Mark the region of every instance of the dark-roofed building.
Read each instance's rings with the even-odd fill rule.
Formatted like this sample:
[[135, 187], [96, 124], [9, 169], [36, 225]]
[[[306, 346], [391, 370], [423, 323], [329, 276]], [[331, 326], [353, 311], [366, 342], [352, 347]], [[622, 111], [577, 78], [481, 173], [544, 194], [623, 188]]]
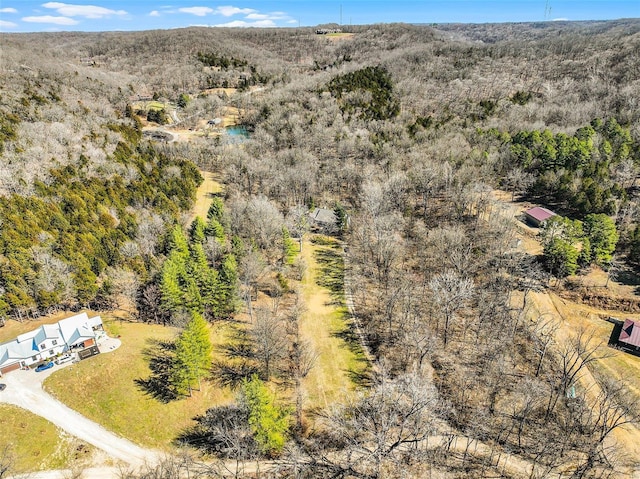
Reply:
[[627, 346], [636, 350], [640, 350], [640, 323], [634, 321], [630, 319], [626, 319], [622, 325], [622, 329], [619, 336], [619, 342], [623, 343]]
[[529, 223], [537, 227], [543, 226], [546, 221], [550, 218], [557, 215], [552, 211], [542, 207], [534, 207], [524, 212], [525, 217]]
[[334, 229], [337, 225], [337, 218], [335, 214], [334, 210], [323, 208], [317, 208], [312, 212], [310, 214], [310, 218], [313, 224], [318, 227], [330, 230]]

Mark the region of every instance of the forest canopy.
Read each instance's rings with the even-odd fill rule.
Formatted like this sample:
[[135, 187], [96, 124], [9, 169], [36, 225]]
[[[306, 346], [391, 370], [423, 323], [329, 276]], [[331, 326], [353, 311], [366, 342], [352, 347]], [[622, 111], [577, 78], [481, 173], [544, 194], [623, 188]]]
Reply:
[[[496, 25], [351, 25], [338, 35], [316, 35], [312, 28], [244, 29], [195, 27], [170, 31], [0, 35], [3, 59], [0, 69], [0, 317], [35, 317], [64, 308], [127, 309], [132, 319], [178, 328], [162, 370], [174, 401], [191, 401], [203, 382], [234, 390], [235, 403], [208, 405], [179, 439], [219, 458], [223, 468], [236, 460], [235, 476], [246, 461], [273, 459], [283, 476], [364, 478], [399, 477], [522, 477], [570, 476], [578, 478], [624, 477], [636, 456], [619, 441], [620, 455], [607, 446], [625, 424], [639, 421], [637, 392], [625, 382], [634, 373], [621, 356], [603, 366], [614, 350], [605, 345], [602, 305], [611, 300], [629, 316], [640, 310], [632, 285], [616, 283], [616, 271], [628, 282], [640, 267], [640, 83], [640, 21], [624, 20], [609, 22], [548, 22]], [[316, 399], [307, 394], [316, 357], [332, 365], [337, 351], [355, 355], [342, 369], [349, 393], [332, 402], [321, 379]], [[213, 174], [223, 188], [207, 195], [207, 216], [194, 219], [193, 204], [202, 173]], [[533, 203], [558, 212], [536, 235], [516, 215]], [[606, 296], [605, 280], [630, 293], [623, 299]], [[340, 341], [335, 354], [309, 346], [314, 341]], [[335, 308], [326, 323], [313, 316], [320, 307]], [[233, 138], [223, 126], [243, 126], [242, 138]], [[323, 293], [306, 305], [310, 288]], [[230, 329], [207, 342], [221, 324]], [[591, 271], [599, 282], [582, 281]], [[596, 325], [593, 333], [576, 325]]]

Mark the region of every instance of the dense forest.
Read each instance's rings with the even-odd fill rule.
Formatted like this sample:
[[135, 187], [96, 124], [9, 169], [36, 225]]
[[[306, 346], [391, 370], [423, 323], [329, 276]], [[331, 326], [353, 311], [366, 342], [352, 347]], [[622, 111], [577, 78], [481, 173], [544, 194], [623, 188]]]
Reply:
[[[349, 27], [341, 37], [317, 35], [310, 29], [189, 29], [124, 33], [1, 34], [0, 77], [0, 317], [33, 318], [65, 308], [126, 309], [136, 321], [181, 327], [170, 382], [173, 396], [188, 397], [199, 381], [211, 378], [237, 388], [238, 403], [211, 408], [181, 440], [210, 457], [238, 460], [268, 459], [277, 477], [337, 477], [370, 479], [385, 477], [562, 477], [585, 478], [628, 477], [637, 460], [611, 446], [614, 431], [640, 418], [632, 387], [598, 375], [598, 390], [583, 389], [578, 381], [593, 362], [606, 355], [585, 330], [561, 339], [551, 334], [559, 327], [530, 312], [529, 292], [563, 287], [562, 278], [593, 268], [634, 272], [640, 266], [640, 201], [637, 182], [640, 171], [640, 21], [417, 26], [398, 24]], [[304, 307], [294, 285], [305, 268], [296, 257], [297, 239], [309, 233], [309, 212], [319, 205], [334, 210], [340, 221], [334, 230], [345, 272], [338, 285], [349, 287], [364, 348], [372, 355], [370, 373], [349, 401], [311, 412], [303, 408], [298, 386], [313, 362], [298, 336], [296, 321]], [[185, 142], [151, 142], [142, 135], [143, 119], [133, 106], [140, 98], [153, 98], [173, 103], [185, 129], [234, 107], [251, 136], [238, 148], [207, 134]], [[499, 189], [560, 213], [541, 233], [543, 250], [539, 258], [514, 250], [515, 226], [501, 215], [493, 191]], [[205, 324], [238, 319], [248, 318], [233, 364], [210, 364], [211, 346], [204, 337]], [[207, 218], [193, 221], [188, 213], [202, 178], [199, 170], [219, 174], [225, 192], [212, 199]], [[271, 299], [269, 309], [255, 307], [258, 291]], [[143, 477], [169, 477], [166, 466]], [[453, 438], [467, 438], [466, 447], [456, 451]], [[236, 88], [236, 92], [208, 92], [217, 87]], [[499, 457], [512, 457], [509, 468]]]

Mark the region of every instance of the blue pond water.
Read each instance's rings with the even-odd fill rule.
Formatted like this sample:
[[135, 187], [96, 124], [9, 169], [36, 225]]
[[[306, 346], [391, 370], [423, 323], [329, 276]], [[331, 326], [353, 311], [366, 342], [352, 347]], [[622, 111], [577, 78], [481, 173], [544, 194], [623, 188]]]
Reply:
[[236, 141], [243, 141], [250, 137], [250, 132], [244, 126], [238, 125], [233, 126], [229, 126], [225, 128], [225, 132]]

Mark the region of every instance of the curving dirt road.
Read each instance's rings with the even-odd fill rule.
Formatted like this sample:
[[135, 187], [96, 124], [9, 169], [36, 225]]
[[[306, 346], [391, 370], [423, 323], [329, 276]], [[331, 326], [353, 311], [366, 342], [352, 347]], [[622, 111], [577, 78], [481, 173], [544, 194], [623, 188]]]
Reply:
[[[562, 299], [546, 288], [543, 292], [528, 292], [527, 304], [530, 318], [538, 318], [545, 315], [550, 315], [558, 320], [558, 327], [554, 333], [554, 339], [558, 344], [567, 343], [581, 327], [589, 328], [588, 314], [584, 311], [585, 306]], [[518, 247], [520, 251], [534, 256], [543, 253], [537, 229], [532, 228], [517, 219], [521, 212], [534, 205], [526, 203], [517, 203], [509, 200], [510, 195], [496, 189], [493, 194], [497, 204], [501, 206], [498, 210], [506, 220], [513, 221], [516, 227], [516, 236], [520, 241]], [[637, 439], [640, 435], [640, 428], [634, 424], [629, 424], [615, 430], [607, 441], [607, 445], [626, 452], [620, 454], [630, 457], [637, 457], [640, 452], [640, 444]], [[601, 390], [600, 384], [590, 368], [586, 367], [582, 370], [578, 381], [591, 398], [595, 397]], [[631, 465], [627, 477], [640, 478], [640, 470], [635, 465]], [[600, 338], [605, 345], [609, 337], [605, 336]], [[616, 314], [615, 311], [602, 311], [600, 313]]]
[[[11, 404], [30, 411], [46, 419], [68, 433], [104, 451], [113, 458], [135, 468], [148, 464], [156, 463], [162, 456], [157, 452], [141, 448], [130, 441], [118, 436], [66, 406], [42, 389], [43, 380], [57, 370], [70, 365], [70, 363], [65, 365], [55, 366], [51, 369], [37, 373], [32, 370], [22, 370], [14, 371], [4, 376], [2, 380], [8, 387], [0, 394], [0, 402]], [[61, 471], [50, 471], [37, 474], [33, 473], [28, 476], [31, 478], [47, 478], [60, 477]], [[107, 340], [115, 343], [102, 349], [107, 352], [115, 349], [118, 340]], [[114, 473], [103, 470], [106, 475], [99, 477], [116, 477]]]

